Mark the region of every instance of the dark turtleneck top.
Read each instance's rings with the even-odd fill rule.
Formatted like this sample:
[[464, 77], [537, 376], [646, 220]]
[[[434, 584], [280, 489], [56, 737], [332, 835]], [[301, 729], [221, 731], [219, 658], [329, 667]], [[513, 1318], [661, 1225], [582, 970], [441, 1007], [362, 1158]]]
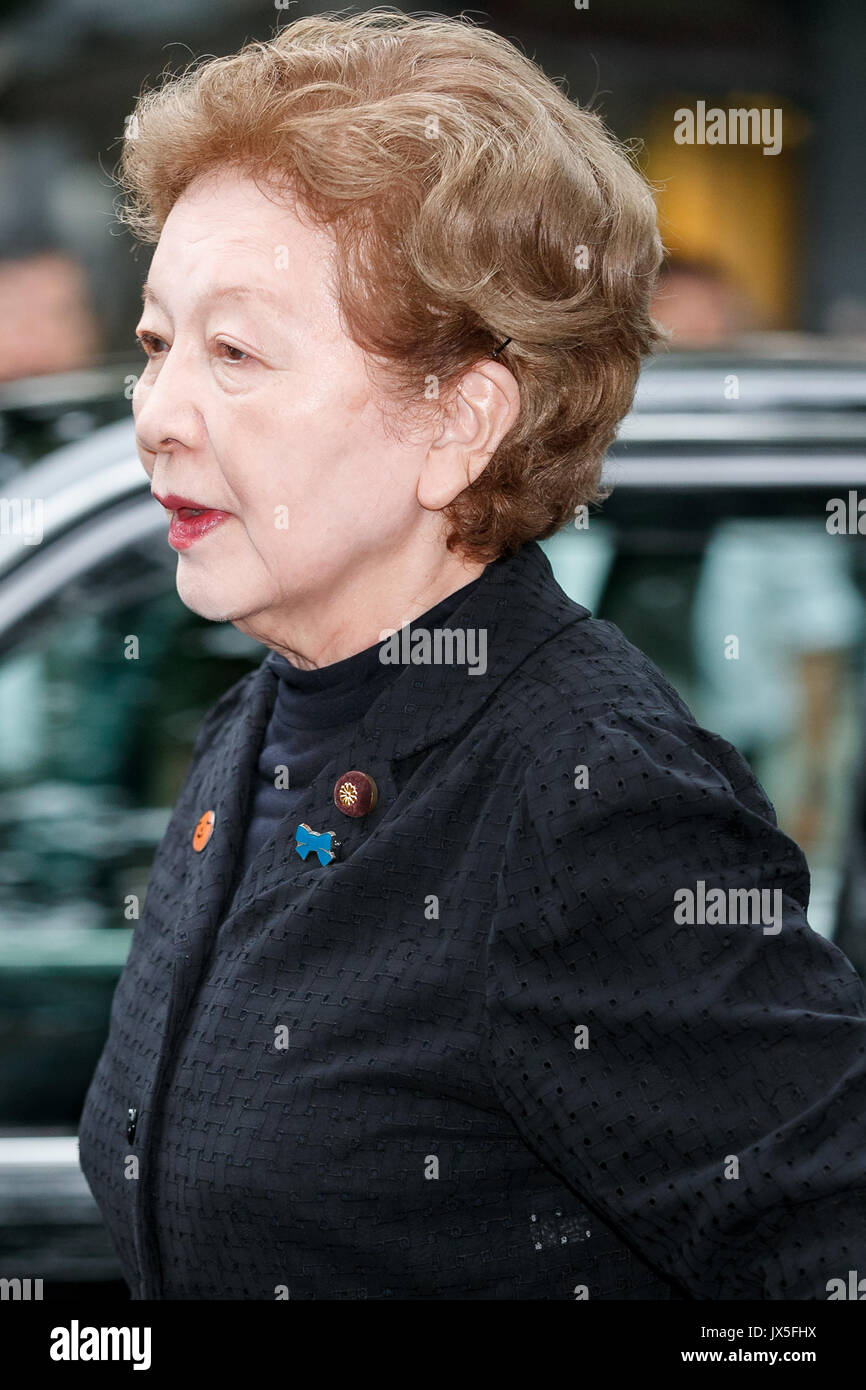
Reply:
[[[274, 707], [262, 742], [252, 794], [242, 861], [235, 874], [235, 885], [241, 884], [254, 858], [282, 820], [301, 799], [301, 795], [340, 747], [349, 743], [352, 733], [383, 689], [403, 671], [403, 665], [383, 663], [380, 659], [381, 644], [377, 643], [343, 660], [317, 669], [299, 669], [273, 650], [266, 659], [279, 677]], [[481, 576], [446, 597], [425, 613], [411, 620], [411, 627], [432, 629], [442, 624], [479, 582]], [[277, 769], [286, 768], [288, 773], [282, 773], [277, 785]]]

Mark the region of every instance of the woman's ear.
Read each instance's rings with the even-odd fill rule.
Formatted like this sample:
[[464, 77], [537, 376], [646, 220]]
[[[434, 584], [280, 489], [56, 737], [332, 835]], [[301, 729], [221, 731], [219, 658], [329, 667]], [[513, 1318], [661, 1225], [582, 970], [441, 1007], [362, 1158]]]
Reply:
[[476, 480], [518, 417], [520, 406], [519, 390], [516, 379], [505, 365], [492, 359], [484, 359], [465, 373], [442, 408], [438, 430], [427, 451], [418, 482], [417, 495], [420, 504], [428, 510], [441, 510]]

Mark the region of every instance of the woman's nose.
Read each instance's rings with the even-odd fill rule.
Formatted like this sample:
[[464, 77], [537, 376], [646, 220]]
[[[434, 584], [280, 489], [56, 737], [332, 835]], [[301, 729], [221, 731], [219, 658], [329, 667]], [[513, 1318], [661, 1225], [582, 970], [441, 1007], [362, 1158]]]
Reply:
[[205, 431], [201, 403], [196, 394], [195, 373], [186, 366], [182, 371], [179, 357], [172, 362], [173, 348], [151, 381], [142, 376], [136, 386], [133, 396], [133, 409], [137, 442], [140, 450], [153, 455], [179, 445], [194, 449], [201, 441]]

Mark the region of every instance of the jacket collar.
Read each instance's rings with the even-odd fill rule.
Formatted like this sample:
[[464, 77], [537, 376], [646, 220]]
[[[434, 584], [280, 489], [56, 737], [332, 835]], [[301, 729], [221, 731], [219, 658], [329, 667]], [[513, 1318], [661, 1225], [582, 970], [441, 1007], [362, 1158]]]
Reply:
[[[408, 757], [446, 738], [472, 718], [502, 684], [537, 648], [572, 624], [590, 616], [586, 608], [568, 598], [555, 579], [549, 560], [537, 542], [531, 540], [515, 553], [488, 564], [474, 588], [448, 617], [446, 631], [472, 632], [486, 657], [484, 669], [444, 662], [409, 662], [374, 702], [358, 728], [359, 743], [375, 743], [381, 755], [395, 761]], [[266, 657], [256, 672], [250, 699], [257, 733], [261, 734], [273, 707], [278, 677]], [[401, 654], [411, 656], [413, 644], [417, 653], [418, 629], [409, 624], [395, 639]]]

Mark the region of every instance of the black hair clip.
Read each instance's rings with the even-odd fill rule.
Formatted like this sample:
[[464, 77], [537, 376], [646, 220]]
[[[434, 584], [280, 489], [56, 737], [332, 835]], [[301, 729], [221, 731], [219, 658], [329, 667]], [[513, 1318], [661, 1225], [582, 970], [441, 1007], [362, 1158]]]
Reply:
[[508, 337], [497, 347], [493, 350], [492, 357], [496, 358], [499, 352], [500, 352], [512, 341], [512, 337]]

